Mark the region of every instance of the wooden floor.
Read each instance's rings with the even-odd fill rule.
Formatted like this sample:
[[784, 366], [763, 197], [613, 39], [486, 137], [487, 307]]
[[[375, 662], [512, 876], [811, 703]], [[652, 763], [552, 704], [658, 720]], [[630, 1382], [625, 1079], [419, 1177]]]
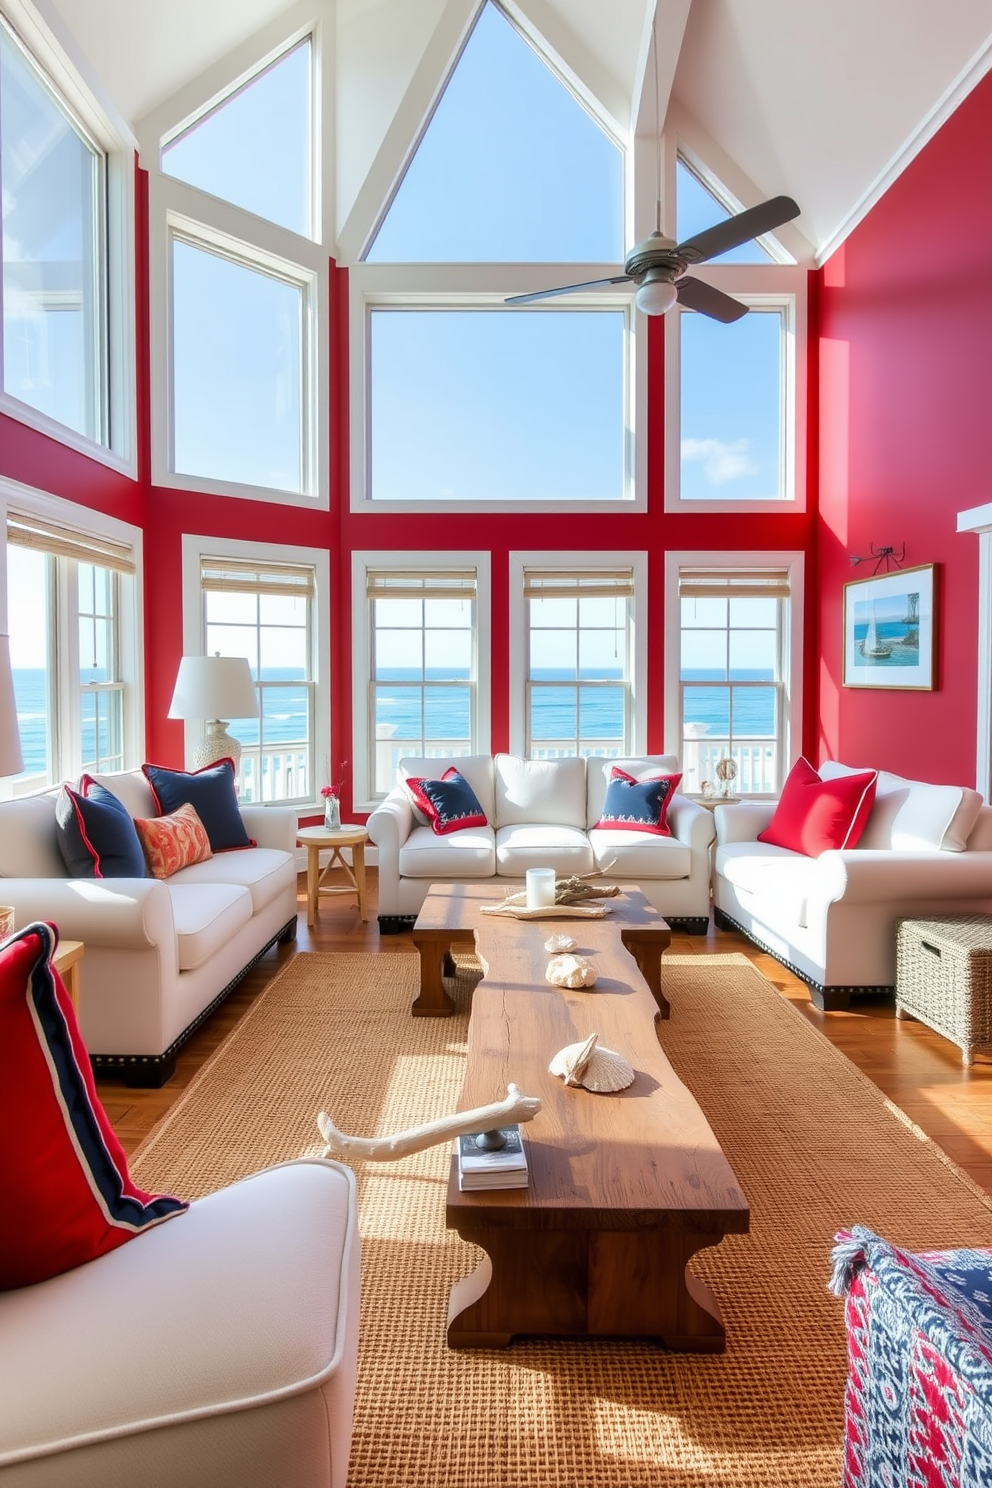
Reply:
[[[919, 1023], [896, 1019], [892, 1003], [859, 1001], [850, 1012], [820, 1013], [811, 1006], [804, 984], [736, 933], [711, 930], [706, 937], [673, 934], [672, 951], [702, 955], [715, 951], [742, 950], [776, 988], [861, 1069], [901, 1109], [982, 1186], [992, 1193], [992, 1062], [982, 1062], [963, 1070], [958, 1049]], [[363, 925], [351, 897], [322, 901], [314, 930], [306, 927], [305, 876], [299, 880], [300, 927], [296, 946], [271, 949], [180, 1054], [176, 1076], [158, 1091], [133, 1091], [116, 1082], [100, 1081], [98, 1090], [119, 1138], [129, 1154], [167, 1110], [282, 965], [298, 951], [406, 953], [414, 950], [410, 933], [379, 938], [376, 922], [375, 869], [370, 876], [370, 921]]]

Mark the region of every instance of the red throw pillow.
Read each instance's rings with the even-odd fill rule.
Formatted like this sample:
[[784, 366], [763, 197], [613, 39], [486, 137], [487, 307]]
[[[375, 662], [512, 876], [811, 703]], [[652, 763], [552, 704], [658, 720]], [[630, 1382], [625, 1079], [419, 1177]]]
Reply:
[[875, 798], [877, 771], [869, 771], [822, 780], [817, 772], [804, 758], [800, 758], [791, 771], [769, 826], [758, 835], [758, 840], [789, 849], [813, 857], [831, 849], [855, 847], [867, 824]]
[[54, 927], [38, 921], [17, 932], [0, 946], [0, 1184], [4, 1216], [0, 1229], [0, 1290], [24, 1286], [55, 1276], [119, 1247], [145, 1230], [185, 1211], [189, 1205], [173, 1197], [150, 1195], [130, 1182], [125, 1156], [97, 1096], [90, 1065], [68, 994], [50, 962], [59, 937]]

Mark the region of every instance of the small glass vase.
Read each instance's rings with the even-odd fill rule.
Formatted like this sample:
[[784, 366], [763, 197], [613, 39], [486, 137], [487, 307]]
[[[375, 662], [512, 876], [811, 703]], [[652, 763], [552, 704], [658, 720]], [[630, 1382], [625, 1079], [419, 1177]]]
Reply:
[[340, 800], [335, 794], [324, 798], [324, 825], [326, 829], [333, 831], [339, 830], [341, 826]]

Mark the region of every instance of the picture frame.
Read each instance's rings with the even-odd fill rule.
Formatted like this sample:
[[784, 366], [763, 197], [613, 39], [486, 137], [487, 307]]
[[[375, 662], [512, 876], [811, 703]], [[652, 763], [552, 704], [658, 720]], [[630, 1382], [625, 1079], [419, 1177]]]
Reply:
[[879, 689], [934, 690], [936, 686], [938, 566], [931, 564], [893, 571], [844, 584], [844, 644], [843, 686]]

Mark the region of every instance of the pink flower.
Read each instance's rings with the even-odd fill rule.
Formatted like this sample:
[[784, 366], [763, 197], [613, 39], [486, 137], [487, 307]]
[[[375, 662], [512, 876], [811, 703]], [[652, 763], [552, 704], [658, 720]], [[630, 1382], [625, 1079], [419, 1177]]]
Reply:
[[340, 795], [343, 784], [343, 773], [348, 763], [347, 759], [341, 764], [342, 778], [336, 783], [323, 786], [320, 791], [320, 794], [323, 798], [336, 797]]

